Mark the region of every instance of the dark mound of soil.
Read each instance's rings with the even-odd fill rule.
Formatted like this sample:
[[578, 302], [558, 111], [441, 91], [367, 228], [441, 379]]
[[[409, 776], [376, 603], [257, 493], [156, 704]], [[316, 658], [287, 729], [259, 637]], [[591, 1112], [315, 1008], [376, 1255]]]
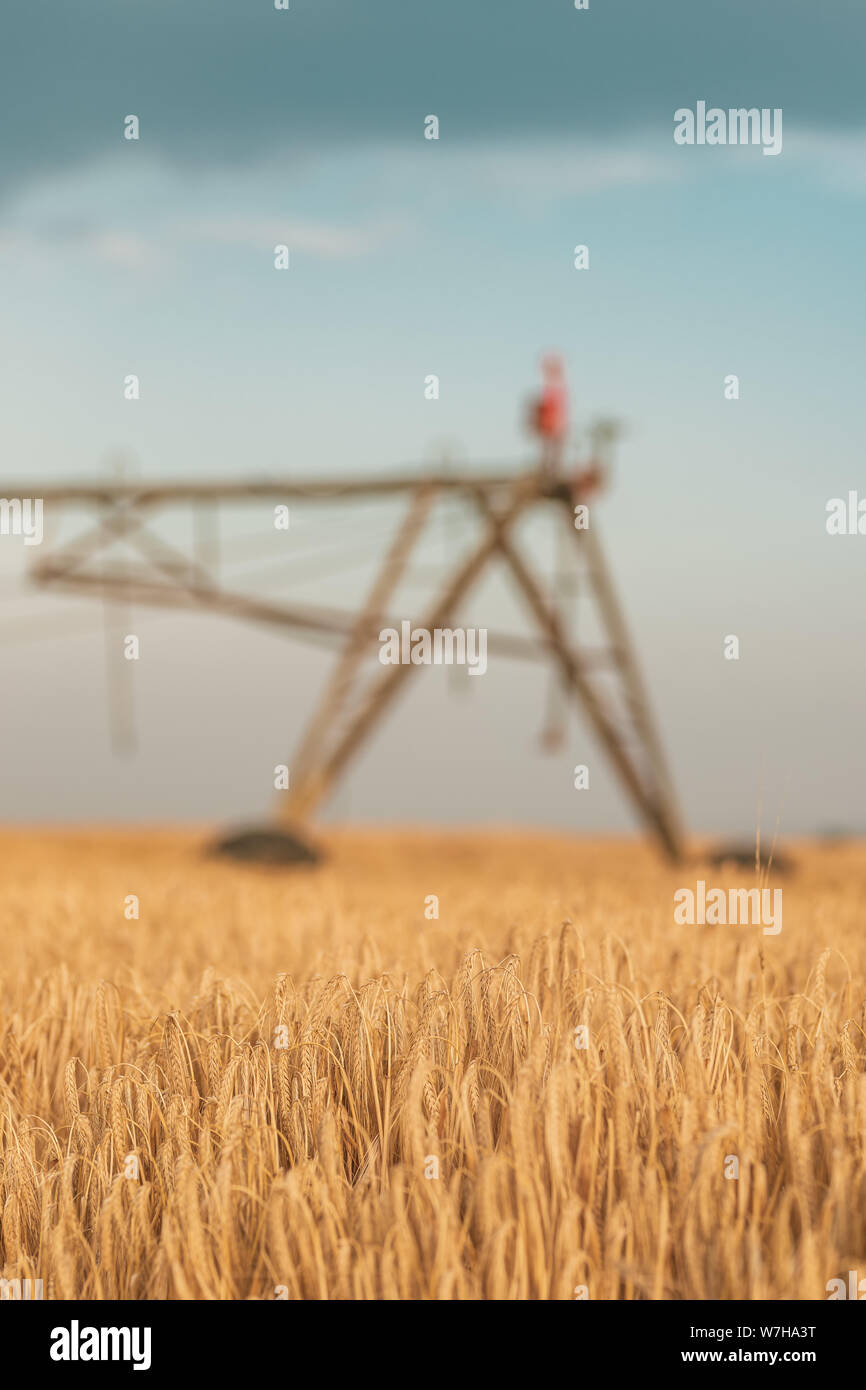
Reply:
[[[709, 862], [715, 866], [728, 866], [755, 870], [756, 864], [756, 853], [754, 844], [738, 843], [730, 843], [715, 847], [708, 855]], [[790, 855], [784, 853], [777, 848], [773, 852], [770, 860], [770, 848], [762, 846], [760, 854], [760, 870], [766, 870], [769, 863], [771, 871], [783, 875], [791, 873], [796, 865]]]
[[311, 865], [321, 862], [322, 854], [315, 847], [295, 833], [275, 828], [250, 828], [232, 832], [216, 841], [210, 848], [211, 854], [244, 862], [274, 865]]

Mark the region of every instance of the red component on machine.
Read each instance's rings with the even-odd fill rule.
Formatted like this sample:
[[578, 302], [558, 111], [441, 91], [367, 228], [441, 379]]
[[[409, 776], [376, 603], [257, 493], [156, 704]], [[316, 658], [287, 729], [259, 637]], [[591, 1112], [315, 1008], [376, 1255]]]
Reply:
[[565, 440], [568, 428], [568, 391], [565, 382], [563, 365], [560, 357], [549, 355], [542, 360], [542, 370], [544, 381], [542, 392], [535, 402], [534, 421], [534, 431], [546, 440], [558, 442]]

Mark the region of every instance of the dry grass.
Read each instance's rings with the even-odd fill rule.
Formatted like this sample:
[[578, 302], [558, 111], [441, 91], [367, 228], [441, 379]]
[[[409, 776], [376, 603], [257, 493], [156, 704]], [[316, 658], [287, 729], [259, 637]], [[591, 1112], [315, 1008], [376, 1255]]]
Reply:
[[[513, 836], [334, 835], [334, 860], [315, 873], [277, 874], [202, 861], [190, 836], [5, 833], [0, 838], [0, 1268], [5, 1278], [42, 1278], [51, 1297], [187, 1298], [298, 1298], [571, 1299], [582, 1284], [593, 1299], [822, 1299], [828, 1278], [866, 1263], [866, 940], [858, 913], [866, 878], [863, 848], [800, 848], [798, 873], [784, 884], [784, 931], [774, 938], [753, 927], [675, 927], [672, 892], [696, 880], [751, 886], [712, 870], [669, 871], [636, 846]], [[439, 894], [440, 919], [424, 920], [424, 898]], [[140, 897], [140, 921], [124, 919], [123, 900]], [[739, 1179], [724, 1178], [725, 1155], [739, 1157]], [[575, 1048], [574, 1028], [588, 1027], [588, 1048]]]

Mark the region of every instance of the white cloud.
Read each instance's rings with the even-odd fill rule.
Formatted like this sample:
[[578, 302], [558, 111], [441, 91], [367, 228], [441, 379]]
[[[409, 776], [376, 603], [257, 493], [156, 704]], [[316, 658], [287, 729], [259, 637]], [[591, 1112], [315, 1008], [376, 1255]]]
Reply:
[[291, 250], [327, 259], [346, 259], [373, 253], [401, 235], [405, 225], [398, 219], [388, 219], [365, 224], [347, 225], [298, 219], [221, 217], [217, 216], [181, 224], [167, 232], [171, 241], [242, 246], [252, 248], [271, 247], [277, 244], [286, 244]]
[[[241, 247], [270, 254], [275, 244], [287, 244], [291, 252], [328, 260], [350, 259], [373, 254], [404, 235], [407, 220], [363, 201], [360, 217], [357, 201], [347, 209], [338, 193], [344, 176], [326, 164], [287, 162], [237, 171], [213, 170], [182, 179], [173, 168], [156, 161], [139, 161], [133, 170], [128, 160], [103, 160], [28, 188], [5, 209], [0, 228], [0, 252], [39, 257], [48, 243], [126, 269], [147, 270], [164, 265], [203, 246]], [[328, 203], [329, 215], [306, 215], [324, 200]]]
[[866, 130], [843, 132], [803, 129], [792, 131], [786, 138], [785, 153], [789, 158], [813, 167], [821, 181], [838, 191], [858, 193], [866, 193]]
[[[38, 258], [47, 242], [112, 266], [144, 272], [158, 270], [206, 246], [225, 246], [269, 254], [275, 244], [288, 244], [291, 253], [332, 261], [371, 256], [403, 240], [447, 209], [454, 212], [501, 204], [515, 217], [535, 218], [563, 200], [698, 180], [767, 174], [764, 160], [719, 158], [753, 151], [689, 151], [689, 158], [659, 131], [637, 130], [608, 141], [580, 137], [426, 142], [333, 149], [318, 157], [283, 156], [241, 169], [221, 167], [182, 173], [159, 160], [112, 156], [28, 187], [5, 211], [0, 230], [0, 251]], [[837, 192], [860, 195], [866, 190], [866, 130], [847, 132], [786, 129], [783, 167]]]
[[682, 176], [682, 166], [677, 164], [674, 150], [661, 152], [656, 145], [636, 137], [609, 144], [582, 140], [478, 143], [458, 147], [447, 155], [448, 167], [469, 185], [514, 196], [552, 200], [620, 188], [631, 188], [674, 181]]

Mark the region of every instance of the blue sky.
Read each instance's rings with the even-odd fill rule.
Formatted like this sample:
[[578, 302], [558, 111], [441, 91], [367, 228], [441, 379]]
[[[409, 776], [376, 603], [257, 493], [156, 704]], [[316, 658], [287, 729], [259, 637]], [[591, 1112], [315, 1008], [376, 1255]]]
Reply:
[[[858, 69], [865, 21], [855, 5], [611, 5], [436, 5], [292, 3], [290, 12], [226, 0], [209, 4], [91, 4], [19, 13], [11, 23], [0, 107], [6, 138], [0, 176], [0, 270], [4, 476], [14, 482], [104, 475], [112, 450], [130, 451], [142, 476], [324, 475], [423, 464], [445, 446], [459, 460], [518, 462], [532, 453], [520, 424], [541, 351], [553, 346], [567, 358], [578, 422], [613, 413], [627, 424], [612, 491], [597, 511], [668, 745], [688, 824], [751, 835], [761, 785], [766, 813], [791, 832], [864, 825], [858, 790], [866, 766], [858, 730], [864, 675], [861, 538], [826, 536], [825, 501], [865, 485], [861, 416], [866, 101]], [[147, 652], [134, 674], [141, 748], [134, 760], [112, 760], [106, 749], [102, 637], [99, 607], [20, 589], [21, 542], [1, 539], [0, 641], [6, 628], [2, 729], [3, 817], [100, 819], [251, 814], [268, 808], [271, 766], [287, 759], [327, 663], [282, 638], [218, 621], [140, 614]], [[359, 762], [331, 808], [334, 815], [628, 828], [634, 820], [579, 718], [558, 755], [537, 754], [545, 680], [511, 665], [451, 697], [445, 671], [425, 675]], [[776, 159], [755, 148], [679, 148], [672, 143], [673, 111], [702, 99], [715, 106], [782, 107], [785, 145]], [[494, 586], [467, 605], [466, 621], [520, 626], [520, 611]], [[318, 514], [292, 532], [327, 550], [334, 521]], [[352, 604], [368, 570], [335, 578], [327, 599]], [[573, 792], [570, 769], [578, 761], [599, 769], [589, 796]], [[290, 245], [291, 271], [273, 271], [274, 243]], [[123, 401], [126, 373], [141, 375], [142, 400]], [[140, 115], [141, 140], [122, 140], [123, 116]], [[723, 637], [740, 635], [741, 661], [723, 661]], [[572, 269], [574, 244], [590, 246], [590, 271]], [[440, 141], [423, 140], [426, 114], [440, 116]], [[724, 401], [723, 378], [740, 376], [740, 400]], [[425, 401], [423, 379], [440, 375], [441, 399]], [[539, 531], [529, 537], [543, 563], [549, 544]]]

